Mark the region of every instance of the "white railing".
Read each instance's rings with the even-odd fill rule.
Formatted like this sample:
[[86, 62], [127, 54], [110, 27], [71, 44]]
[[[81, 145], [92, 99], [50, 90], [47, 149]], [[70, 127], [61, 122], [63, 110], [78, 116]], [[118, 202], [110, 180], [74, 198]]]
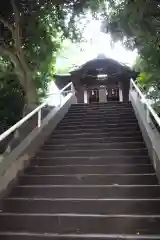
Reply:
[[139, 88], [134, 82], [135, 81], [131, 80], [130, 85], [130, 101], [131, 101], [140, 126], [144, 141], [145, 141], [148, 151], [150, 158], [151, 158], [159, 180], [160, 182], [160, 118], [151, 106], [149, 102]]
[[151, 120], [150, 118], [150, 115], [152, 115], [156, 122], [159, 127], [160, 127], [160, 119], [156, 112], [155, 111], [151, 106], [146, 98], [139, 88], [131, 78], [130, 85], [130, 89], [131, 93], [133, 91], [135, 91], [140, 100], [144, 105], [145, 103], [146, 109], [146, 119], [149, 124]]
[[[47, 100], [30, 113], [27, 115], [22, 119], [6, 131], [2, 134], [0, 136], [0, 142], [1, 142], [16, 130], [20, 127], [32, 117], [36, 114], [38, 113], [37, 124], [38, 128], [40, 128], [42, 123], [42, 110], [46, 105], [47, 107], [49, 99], [47, 99]], [[52, 93], [48, 96], [55, 95], [57, 96], [59, 100], [59, 103], [58, 107], [61, 107], [62, 103], [62, 99], [63, 95], [61, 94], [66, 93], [74, 93], [74, 88], [72, 83], [69, 83], [62, 89], [56, 93]], [[69, 88], [71, 89], [66, 91], [65, 90]]]

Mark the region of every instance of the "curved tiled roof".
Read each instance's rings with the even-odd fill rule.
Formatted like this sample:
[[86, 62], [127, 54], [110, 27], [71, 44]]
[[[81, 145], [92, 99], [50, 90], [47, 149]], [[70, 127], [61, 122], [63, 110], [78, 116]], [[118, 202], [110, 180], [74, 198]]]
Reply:
[[90, 75], [97, 76], [97, 74], [106, 74], [110, 76], [117, 75], [126, 74], [124, 75], [129, 75], [134, 72], [131, 68], [126, 65], [119, 62], [115, 60], [108, 58], [96, 58], [89, 61], [82, 65], [77, 69], [71, 71], [70, 73], [74, 75], [74, 74], [79, 75]]

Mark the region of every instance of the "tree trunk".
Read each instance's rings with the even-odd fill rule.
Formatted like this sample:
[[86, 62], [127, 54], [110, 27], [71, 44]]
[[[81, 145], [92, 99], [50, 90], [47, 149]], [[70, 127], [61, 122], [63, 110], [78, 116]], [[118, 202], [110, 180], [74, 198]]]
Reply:
[[30, 76], [27, 75], [25, 79], [26, 85], [25, 94], [26, 100], [26, 104], [31, 105], [29, 104], [37, 105], [38, 103], [38, 95], [37, 90], [33, 81], [30, 77]]

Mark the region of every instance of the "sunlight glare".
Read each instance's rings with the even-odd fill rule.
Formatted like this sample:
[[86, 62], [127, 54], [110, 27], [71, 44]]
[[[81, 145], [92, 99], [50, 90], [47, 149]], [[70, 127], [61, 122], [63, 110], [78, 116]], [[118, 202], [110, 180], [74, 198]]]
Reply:
[[111, 44], [112, 40], [110, 35], [108, 34], [102, 33], [100, 30], [101, 25], [101, 21], [99, 20], [91, 20], [86, 26], [83, 35], [87, 42], [85, 49], [85, 59], [86, 61], [96, 57], [100, 54], [104, 54], [106, 57], [111, 58], [120, 62], [128, 65], [131, 66], [133, 65], [137, 56], [137, 51], [132, 51], [126, 50], [122, 44], [123, 43], [118, 42], [113, 45]]

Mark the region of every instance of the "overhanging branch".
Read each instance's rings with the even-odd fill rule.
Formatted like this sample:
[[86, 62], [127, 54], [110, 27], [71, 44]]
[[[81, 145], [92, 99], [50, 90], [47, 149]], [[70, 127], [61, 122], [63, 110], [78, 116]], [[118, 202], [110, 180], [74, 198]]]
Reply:
[[15, 0], [11, 0], [11, 4], [13, 9], [14, 18], [15, 30], [15, 34], [14, 38], [15, 42], [15, 46], [20, 53], [21, 46], [21, 42], [20, 29], [20, 13], [15, 3]]
[[24, 74], [23, 69], [20, 62], [18, 58], [14, 53], [13, 50], [5, 48], [5, 47], [0, 46], [0, 55], [9, 57], [10, 61], [11, 60], [15, 67], [17, 75], [19, 75], [19, 79], [20, 83], [23, 87], [25, 87]]
[[4, 26], [4, 27], [8, 28], [8, 29], [12, 34], [13, 36], [14, 34], [14, 30], [13, 26], [6, 21], [1, 17], [0, 16], [0, 21]]
[[15, 23], [18, 24], [20, 23], [20, 14], [18, 9], [16, 5], [14, 0], [11, 0], [11, 2], [14, 14]]

